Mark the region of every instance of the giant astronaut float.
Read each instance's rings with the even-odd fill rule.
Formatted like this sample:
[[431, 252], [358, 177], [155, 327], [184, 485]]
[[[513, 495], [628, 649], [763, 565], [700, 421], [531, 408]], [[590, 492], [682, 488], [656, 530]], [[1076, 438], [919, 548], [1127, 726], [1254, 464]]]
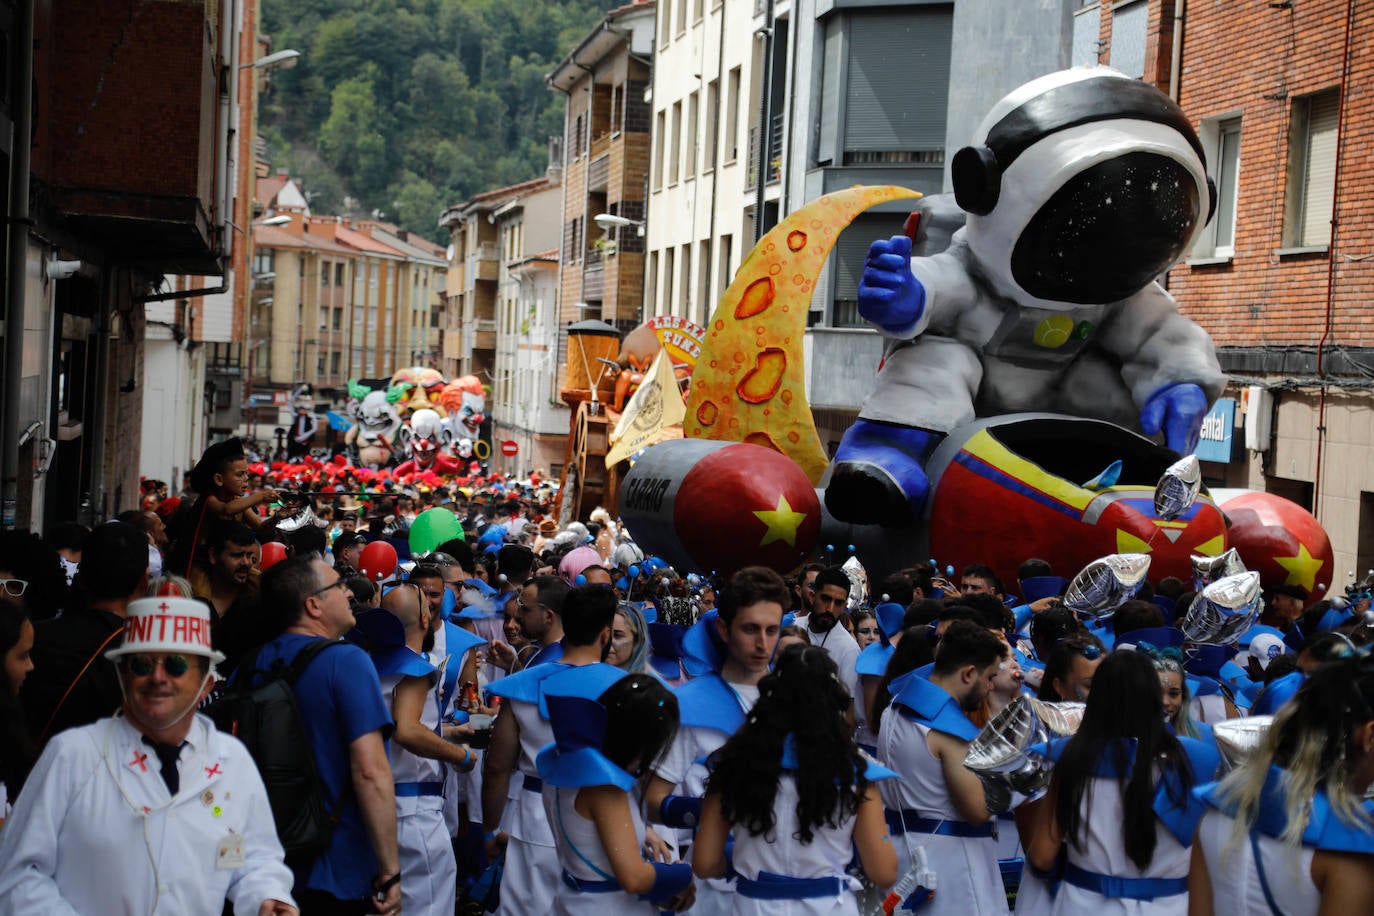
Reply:
[[886, 336], [885, 358], [872, 391], [838, 449], [825, 496], [834, 516], [855, 523], [905, 524], [919, 518], [929, 486], [923, 465], [948, 432], [976, 417], [1037, 410], [1099, 418], [1153, 435], [1163, 433], [1168, 447], [1185, 454], [1195, 447], [1201, 420], [1225, 382], [1206, 332], [1182, 315], [1156, 279], [1190, 248], [1215, 203], [1198, 138], [1180, 107], [1153, 87], [1103, 67], [1053, 73], [1018, 88], [995, 105], [978, 131], [984, 143], [958, 151], [951, 164], [955, 199], [968, 216], [944, 252], [911, 258], [911, 240], [903, 236], [872, 244], [859, 288], [859, 311]]

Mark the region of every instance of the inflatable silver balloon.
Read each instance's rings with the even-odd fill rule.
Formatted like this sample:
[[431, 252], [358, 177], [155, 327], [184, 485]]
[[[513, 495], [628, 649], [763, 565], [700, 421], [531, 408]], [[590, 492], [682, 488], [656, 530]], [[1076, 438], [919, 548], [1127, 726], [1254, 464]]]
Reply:
[[1223, 578], [1206, 586], [1194, 599], [1179, 628], [1183, 631], [1187, 640], [1194, 643], [1214, 645], [1227, 645], [1234, 642], [1259, 619], [1263, 606], [1263, 595], [1258, 572], [1248, 571]]
[[276, 522], [275, 526], [278, 531], [285, 533], [290, 533], [304, 528], [308, 525], [316, 524], [316, 516], [308, 503], [300, 511], [293, 515]]
[[981, 777], [1001, 777], [1013, 789], [1027, 794], [1043, 785], [1049, 769], [1046, 760], [1027, 751], [1031, 745], [1075, 733], [1082, 719], [1084, 703], [1050, 703], [1023, 695], [1015, 698], [989, 721], [970, 744], [963, 763]]
[[1273, 716], [1252, 716], [1219, 721], [1211, 725], [1216, 744], [1227, 770], [1234, 769], [1246, 761], [1252, 752], [1259, 747], [1273, 720]]
[[1079, 614], [1097, 617], [1109, 615], [1118, 607], [1135, 596], [1143, 583], [1150, 564], [1150, 558], [1144, 554], [1115, 554], [1091, 562], [1070, 581], [1063, 599], [1063, 605]]
[[857, 609], [867, 606], [869, 588], [868, 577], [865, 569], [856, 556], [852, 556], [842, 564], [842, 569], [848, 577], [851, 584], [846, 608], [851, 612]]
[[1198, 555], [1190, 556], [1193, 573], [1194, 592], [1201, 592], [1206, 586], [1227, 576], [1234, 575], [1247, 571], [1244, 564], [1235, 548], [1231, 548], [1218, 556], [1213, 557]]
[[1197, 500], [1201, 487], [1201, 474], [1200, 463], [1195, 455], [1189, 455], [1169, 466], [1159, 480], [1156, 487], [1154, 497], [1154, 507], [1157, 515], [1167, 521], [1172, 521], [1182, 515]]

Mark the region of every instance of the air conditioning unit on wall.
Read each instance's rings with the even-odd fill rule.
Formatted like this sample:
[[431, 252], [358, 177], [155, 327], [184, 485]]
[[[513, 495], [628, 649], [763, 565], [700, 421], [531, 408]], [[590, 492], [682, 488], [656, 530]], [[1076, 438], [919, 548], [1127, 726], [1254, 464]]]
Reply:
[[1274, 402], [1272, 392], [1260, 386], [1249, 386], [1245, 393], [1245, 445], [1248, 450], [1266, 452], [1270, 448]]

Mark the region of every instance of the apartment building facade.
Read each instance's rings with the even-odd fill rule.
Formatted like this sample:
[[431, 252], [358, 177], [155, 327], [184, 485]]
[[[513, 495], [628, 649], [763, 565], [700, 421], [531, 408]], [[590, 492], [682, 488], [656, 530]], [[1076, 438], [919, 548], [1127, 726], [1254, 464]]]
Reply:
[[1181, 22], [1167, 4], [1150, 3], [1150, 23], [1182, 44], [1174, 79], [1181, 104], [1199, 127], [1218, 194], [1217, 212], [1206, 236], [1167, 279], [1184, 312], [1210, 331], [1230, 382], [1208, 420], [1199, 452], [1209, 484], [1273, 491], [1309, 508], [1327, 530], [1335, 551], [1334, 587], [1340, 588], [1374, 566], [1374, 362], [1374, 227], [1364, 216], [1374, 202], [1374, 99], [1374, 19], [1342, 1], [1314, 0], [1299, 4], [1222, 5], [1189, 4]]
[[548, 85], [566, 96], [563, 159], [562, 237], [559, 244], [559, 378], [566, 378], [566, 327], [581, 320], [600, 319], [626, 333], [644, 318], [645, 220], [651, 122], [649, 102], [655, 2], [645, 0], [613, 9], [549, 75]]
[[[764, 28], [756, 23], [756, 0], [658, 0], [654, 40], [653, 117], [644, 309], [646, 315], [677, 315], [704, 326], [742, 258], [753, 245], [759, 156], [758, 98], [766, 56]], [[773, 166], [765, 172], [764, 193], [774, 221], [780, 192], [779, 169]]]

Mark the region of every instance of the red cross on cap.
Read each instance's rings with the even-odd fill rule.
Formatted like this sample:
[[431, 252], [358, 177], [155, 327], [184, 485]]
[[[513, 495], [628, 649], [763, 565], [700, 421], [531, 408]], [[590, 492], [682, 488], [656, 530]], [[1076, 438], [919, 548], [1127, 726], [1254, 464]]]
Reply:
[[159, 610], [166, 612], [169, 608], [169, 604], [164, 601], [158, 605]]

